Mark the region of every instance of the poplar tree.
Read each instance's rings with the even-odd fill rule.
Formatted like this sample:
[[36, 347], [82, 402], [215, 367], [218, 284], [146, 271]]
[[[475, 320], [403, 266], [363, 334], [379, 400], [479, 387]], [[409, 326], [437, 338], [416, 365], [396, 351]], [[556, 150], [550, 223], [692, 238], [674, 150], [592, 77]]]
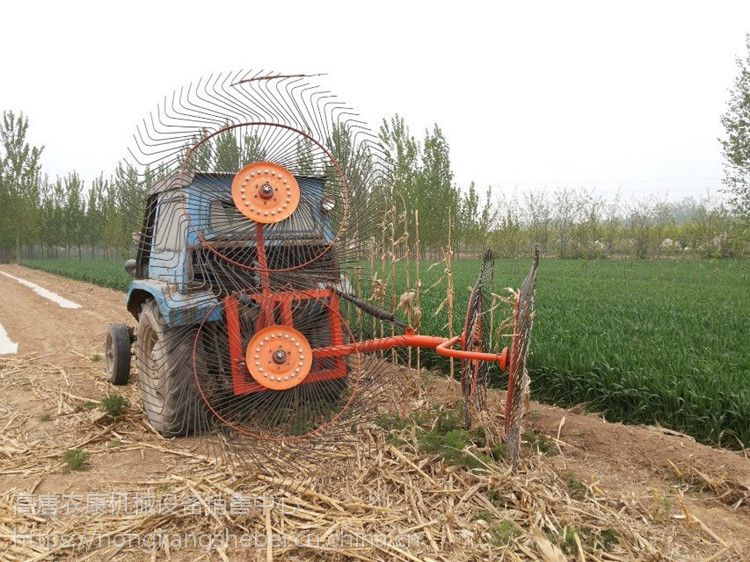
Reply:
[[12, 111], [4, 111], [0, 125], [0, 260], [11, 253], [13, 246], [16, 261], [21, 259], [21, 245], [33, 242], [38, 230], [38, 211], [40, 172], [40, 158], [44, 147], [31, 146], [27, 140], [28, 120], [22, 113], [17, 115]]
[[731, 89], [726, 111], [720, 120], [727, 134], [720, 140], [724, 159], [724, 177], [723, 182], [731, 196], [730, 202], [734, 207], [739, 216], [750, 222], [750, 33], [746, 37], [747, 54], [745, 59], [737, 58], [738, 74]]

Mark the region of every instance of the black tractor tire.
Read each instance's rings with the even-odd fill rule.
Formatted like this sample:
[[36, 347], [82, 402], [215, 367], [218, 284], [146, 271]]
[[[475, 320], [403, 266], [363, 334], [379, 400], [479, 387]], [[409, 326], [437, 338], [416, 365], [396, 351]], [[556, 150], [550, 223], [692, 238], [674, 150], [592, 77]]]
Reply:
[[150, 299], [142, 305], [139, 317], [135, 350], [136, 366], [144, 411], [152, 427], [165, 437], [185, 436], [200, 432], [205, 426], [206, 415], [203, 402], [197, 391], [194, 379], [192, 358], [194, 341], [198, 327], [168, 327], [155, 301]]
[[122, 323], [113, 323], [108, 326], [105, 346], [106, 366], [108, 378], [109, 382], [115, 385], [125, 385], [129, 382], [129, 377], [131, 361], [131, 343], [130, 332], [128, 326]]

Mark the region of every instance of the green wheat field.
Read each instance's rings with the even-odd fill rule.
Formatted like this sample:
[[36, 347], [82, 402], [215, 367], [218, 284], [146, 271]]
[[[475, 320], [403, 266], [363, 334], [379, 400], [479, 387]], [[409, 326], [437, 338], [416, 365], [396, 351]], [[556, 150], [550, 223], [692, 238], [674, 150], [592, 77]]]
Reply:
[[[590, 260], [548, 259], [541, 262], [537, 289], [536, 312], [530, 367], [533, 399], [562, 406], [585, 405], [585, 410], [603, 413], [608, 420], [661, 425], [691, 434], [702, 442], [734, 447], [750, 445], [750, 262], [743, 260]], [[24, 265], [120, 290], [126, 290], [130, 279], [122, 267], [122, 259], [58, 260], [28, 260]], [[480, 268], [477, 259], [454, 262], [455, 308], [454, 330], [460, 333], [468, 292]], [[444, 283], [422, 293], [422, 333], [445, 335], [447, 318], [445, 310], [433, 315], [446, 295]], [[505, 287], [518, 287], [530, 267], [530, 260], [509, 259], [495, 262], [495, 292], [501, 293]], [[429, 263], [423, 261], [419, 269], [424, 290], [442, 277], [442, 263], [428, 270]], [[396, 276], [401, 284], [406, 277], [400, 269]], [[396, 286], [396, 295], [406, 289]]]

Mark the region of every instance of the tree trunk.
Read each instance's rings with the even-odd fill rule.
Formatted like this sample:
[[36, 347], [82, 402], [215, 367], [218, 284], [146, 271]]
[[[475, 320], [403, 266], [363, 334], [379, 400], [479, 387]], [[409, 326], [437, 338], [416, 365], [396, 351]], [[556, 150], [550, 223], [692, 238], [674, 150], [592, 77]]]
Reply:
[[21, 255], [20, 236], [18, 232], [16, 235], [16, 263], [20, 263], [21, 259]]

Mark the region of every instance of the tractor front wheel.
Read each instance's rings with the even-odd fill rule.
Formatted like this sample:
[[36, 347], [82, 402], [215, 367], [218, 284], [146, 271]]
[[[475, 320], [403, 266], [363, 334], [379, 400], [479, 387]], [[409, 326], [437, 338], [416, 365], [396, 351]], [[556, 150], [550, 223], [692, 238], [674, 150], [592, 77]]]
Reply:
[[168, 437], [189, 435], [200, 431], [205, 421], [205, 411], [195, 386], [192, 366], [193, 346], [196, 331], [196, 327], [169, 327], [161, 314], [155, 301], [149, 300], [144, 303], [140, 312], [135, 350], [136, 365], [144, 410], [152, 426], [162, 435]]
[[131, 361], [131, 339], [129, 329], [127, 325], [120, 323], [111, 323], [108, 328], [105, 349], [107, 374], [110, 382], [115, 385], [127, 385], [129, 378], [130, 367]]

